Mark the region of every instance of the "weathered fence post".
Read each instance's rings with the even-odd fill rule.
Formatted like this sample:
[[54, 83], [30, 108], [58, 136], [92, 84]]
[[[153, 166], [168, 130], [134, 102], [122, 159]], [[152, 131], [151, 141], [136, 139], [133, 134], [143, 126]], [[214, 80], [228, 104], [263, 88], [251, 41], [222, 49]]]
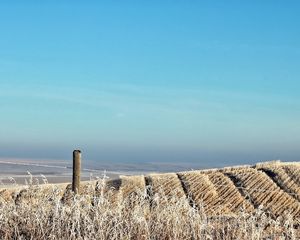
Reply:
[[81, 151], [79, 150], [74, 150], [73, 153], [73, 176], [72, 187], [72, 191], [76, 194], [78, 194], [80, 189], [80, 180], [81, 162]]

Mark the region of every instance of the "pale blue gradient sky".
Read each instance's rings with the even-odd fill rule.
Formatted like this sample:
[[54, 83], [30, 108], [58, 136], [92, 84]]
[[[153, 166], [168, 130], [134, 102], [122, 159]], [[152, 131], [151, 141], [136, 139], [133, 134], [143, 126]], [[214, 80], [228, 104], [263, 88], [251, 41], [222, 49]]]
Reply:
[[74, 1], [14, 1], [14, 3], [0, 3], [0, 120], [0, 157], [68, 158], [73, 148], [79, 147], [84, 150], [87, 158], [99, 161], [132, 161], [139, 162], [164, 161], [211, 162], [224, 164], [252, 162], [271, 159], [299, 160], [300, 154], [300, 81], [300, 3], [296, 1], [227, 1], [220, 2], [180, 1]]

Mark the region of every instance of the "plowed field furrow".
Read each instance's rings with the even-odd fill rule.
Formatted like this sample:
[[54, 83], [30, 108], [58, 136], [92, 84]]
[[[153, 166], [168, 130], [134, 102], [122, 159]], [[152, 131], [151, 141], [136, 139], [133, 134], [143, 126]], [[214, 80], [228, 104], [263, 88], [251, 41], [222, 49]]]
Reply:
[[179, 197], [185, 197], [185, 194], [180, 181], [175, 173], [172, 173], [168, 174], [152, 174], [148, 176], [151, 178], [152, 190], [154, 194], [156, 193], [160, 193], [171, 196], [175, 195]]
[[121, 183], [120, 190], [122, 193], [124, 197], [125, 197], [131, 194], [145, 195], [145, 181], [144, 176], [121, 176]]
[[[150, 185], [151, 185], [151, 191], [150, 198], [155, 199], [156, 203], [163, 204], [167, 204], [171, 202], [175, 202], [179, 199], [186, 201], [187, 206], [189, 203], [181, 183], [176, 173], [171, 173], [169, 174], [152, 174], [148, 176]], [[153, 200], [151, 203], [154, 204]]]
[[240, 212], [241, 208], [242, 208], [249, 212], [253, 211], [254, 209], [250, 202], [245, 199], [238, 190], [230, 179], [230, 178], [224, 175], [223, 173], [219, 172], [214, 172], [216, 173], [212, 173], [208, 174], [209, 180], [213, 183], [216, 190], [221, 200], [219, 204], [221, 204], [227, 207], [231, 211], [235, 213]]
[[258, 207], [254, 201], [253, 202], [249, 194], [245, 188], [245, 187], [241, 181], [234, 175], [230, 172], [224, 172], [224, 175], [229, 178], [232, 182], [233, 184], [246, 201], [248, 201], [250, 204], [254, 209]]
[[239, 170], [230, 172], [230, 174], [236, 178], [240, 182], [242, 187], [244, 187], [244, 191], [248, 193], [252, 201], [256, 206], [261, 205], [266, 209], [271, 212], [275, 215], [279, 215], [286, 211], [288, 211], [295, 216], [299, 216], [300, 212], [300, 205], [298, 201], [293, 198], [287, 193], [278, 187], [265, 173], [252, 168], [249, 168], [244, 170]]
[[294, 198], [299, 201], [300, 201], [300, 187], [286, 172], [282, 167], [276, 166], [269, 166], [271, 167], [266, 167], [259, 169], [265, 172], [269, 177], [273, 179], [273, 180], [282, 190], [286, 192]]
[[192, 171], [190, 172], [184, 172], [178, 174], [184, 185], [186, 190], [193, 200], [198, 207], [202, 206], [207, 214], [216, 214], [222, 211], [225, 215], [232, 212], [225, 206], [219, 203], [223, 201], [220, 199], [216, 190], [213, 184], [209, 179], [208, 176], [198, 171]]
[[300, 165], [287, 165], [282, 167], [285, 171], [290, 177], [290, 178], [300, 186]]
[[[277, 187], [275, 183], [270, 179], [269, 180], [268, 176], [263, 173], [259, 172], [256, 173], [252, 174], [250, 178], [249, 179], [245, 181], [245, 185], [248, 186], [247, 191], [248, 191], [250, 195], [254, 193], [259, 193], [259, 195], [257, 195], [256, 194], [258, 203], [261, 205], [267, 206], [271, 201], [276, 202], [278, 198], [284, 200], [281, 194], [277, 194], [277, 191], [281, 188], [275, 188]], [[259, 179], [259, 181], [256, 186], [254, 183], [254, 179]], [[293, 199], [289, 197], [288, 196], [287, 200], [292, 201]]]
[[98, 182], [96, 189], [96, 191], [97, 195], [101, 194], [101, 190], [105, 196], [105, 197], [109, 198], [111, 202], [115, 202], [117, 203], [127, 198], [127, 199], [133, 196], [138, 196], [142, 197], [145, 196], [145, 184], [144, 177], [142, 176], [121, 176], [120, 179], [116, 179], [108, 181], [107, 181], [105, 186], [103, 187]]

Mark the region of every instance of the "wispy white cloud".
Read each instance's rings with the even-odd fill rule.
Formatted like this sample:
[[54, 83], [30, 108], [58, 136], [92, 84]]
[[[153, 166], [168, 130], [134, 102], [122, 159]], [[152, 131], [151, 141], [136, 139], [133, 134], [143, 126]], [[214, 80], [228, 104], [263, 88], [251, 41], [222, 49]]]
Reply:
[[201, 112], [215, 112], [228, 111], [239, 108], [255, 106], [256, 110], [260, 108], [263, 109], [271, 104], [297, 106], [298, 100], [292, 97], [286, 98], [280, 98], [275, 95], [266, 94], [266, 95], [256, 93], [204, 88], [203, 89], [183, 88], [162, 87], [155, 85], [150, 86], [129, 84], [107, 84], [99, 87], [91, 88], [82, 88], [52, 87], [40, 85], [28, 87], [25, 85], [13, 87], [0, 83], [0, 97], [33, 98], [39, 99], [47, 101], [63, 102], [67, 104], [87, 106], [102, 109], [110, 109], [118, 117], [123, 117], [130, 112], [159, 112], [179, 114]]

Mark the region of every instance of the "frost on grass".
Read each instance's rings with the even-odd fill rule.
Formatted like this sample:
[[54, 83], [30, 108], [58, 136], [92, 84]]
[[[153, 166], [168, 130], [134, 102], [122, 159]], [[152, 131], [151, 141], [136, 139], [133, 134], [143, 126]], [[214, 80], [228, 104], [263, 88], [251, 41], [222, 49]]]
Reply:
[[[27, 187], [19, 190], [12, 189], [0, 190], [0, 239], [119, 239], [221, 239], [300, 239], [299, 216], [293, 204], [297, 200], [287, 193], [283, 193], [284, 186], [292, 186], [296, 192], [297, 172], [288, 166], [286, 173], [292, 172], [292, 181], [280, 181], [280, 189], [265, 173], [259, 171], [252, 168], [243, 170], [234, 168], [221, 171], [212, 171], [172, 174], [128, 177], [124, 176], [117, 180], [100, 179], [83, 184], [79, 194], [75, 195], [71, 190], [70, 185], [34, 185], [34, 179], [29, 179]], [[226, 206], [226, 211], [211, 211], [208, 207], [217, 209], [218, 204]], [[276, 168], [278, 181], [286, 176]], [[278, 196], [272, 195], [267, 191], [278, 191]], [[252, 203], [258, 203], [260, 201], [266, 205], [248, 205]], [[243, 195], [247, 190], [249, 194], [249, 198]], [[283, 206], [279, 212], [279, 205]]]
[[13, 201], [7, 200], [1, 196], [0, 203], [0, 239], [7, 239], [225, 239], [259, 239], [263, 238], [276, 239], [296, 239], [299, 232], [295, 227], [298, 223], [288, 214], [274, 219], [259, 208], [251, 214], [242, 211], [235, 216], [230, 217], [221, 215], [212, 217], [206, 215], [201, 207], [195, 208], [187, 204], [187, 199], [176, 195], [172, 198], [168, 195], [157, 195], [151, 200], [153, 206], [149, 209], [149, 199], [144, 191], [131, 194], [126, 197], [119, 198], [117, 203], [110, 201], [109, 190], [100, 195], [93, 187], [87, 187], [88, 191], [81, 195], [71, 195], [68, 204], [62, 202], [63, 190], [54, 186], [49, 187], [31, 186], [21, 191], [14, 197]]

